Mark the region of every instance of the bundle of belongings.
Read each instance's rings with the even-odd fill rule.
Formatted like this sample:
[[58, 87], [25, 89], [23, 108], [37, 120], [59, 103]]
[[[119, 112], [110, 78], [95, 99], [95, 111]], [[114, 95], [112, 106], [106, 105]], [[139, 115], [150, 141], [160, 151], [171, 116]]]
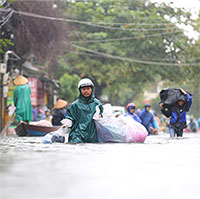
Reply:
[[98, 142], [109, 142], [132, 143], [130, 142], [139, 143], [143, 143], [147, 137], [148, 133], [146, 129], [143, 125], [136, 121], [131, 117], [126, 117], [122, 115], [116, 118], [112, 113], [112, 106], [109, 104], [107, 104], [103, 106], [104, 110], [103, 113], [103, 117], [101, 118], [98, 117], [98, 107], [95, 114], [93, 118], [95, 121], [96, 128], [97, 130]]
[[168, 89], [164, 89], [160, 91], [160, 97], [161, 103], [160, 101], [161, 107], [161, 111], [166, 117], [170, 117], [170, 128], [171, 126], [174, 130], [179, 131], [187, 127], [186, 122], [186, 112], [188, 112], [190, 107], [192, 103], [192, 99], [191, 94], [183, 90], [183, 89], [170, 88]]

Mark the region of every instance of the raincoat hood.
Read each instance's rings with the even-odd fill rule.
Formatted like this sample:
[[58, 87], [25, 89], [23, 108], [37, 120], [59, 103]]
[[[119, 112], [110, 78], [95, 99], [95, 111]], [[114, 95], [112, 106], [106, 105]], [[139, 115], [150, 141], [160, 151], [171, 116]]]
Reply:
[[186, 100], [186, 99], [185, 95], [180, 95], [177, 100], [177, 101], [181, 100], [185, 102]]
[[[126, 107], [128, 112], [130, 113], [130, 109], [134, 108], [135, 110], [136, 108], [134, 103], [129, 103]], [[135, 111], [134, 110], [134, 112], [135, 112]]]
[[[135, 110], [135, 107], [131, 106], [133, 107], [128, 107], [127, 111], [130, 113], [130, 109], [134, 108]], [[134, 111], [133, 114], [135, 111], [134, 109]]]

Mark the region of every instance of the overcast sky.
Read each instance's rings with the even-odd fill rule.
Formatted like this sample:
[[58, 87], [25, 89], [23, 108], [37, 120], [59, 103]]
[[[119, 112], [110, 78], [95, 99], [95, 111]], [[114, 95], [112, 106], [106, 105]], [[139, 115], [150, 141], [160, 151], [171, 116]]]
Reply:
[[[198, 15], [200, 10], [200, 0], [172, 0], [174, 1], [170, 0], [151, 0], [152, 2], [156, 2], [160, 3], [165, 2], [167, 4], [171, 2], [173, 2], [173, 4], [175, 7], [179, 7], [184, 8], [191, 12], [193, 17], [193, 18], [197, 18]], [[191, 30], [193, 29], [189, 26], [183, 26], [184, 30], [186, 31], [186, 35], [190, 37], [190, 38], [194, 38], [196, 39], [198, 38], [198, 34], [195, 32]]]
[[150, 0], [153, 2], [163, 2], [168, 3], [173, 2], [173, 4], [179, 7], [183, 7], [190, 8], [200, 7], [200, 0]]
[[190, 11], [195, 14], [197, 14], [197, 13], [200, 9], [200, 0], [150, 0], [153, 2], [159, 2], [157, 3], [165, 2], [166, 4], [172, 2], [174, 3], [172, 4], [176, 7], [179, 7], [188, 9]]

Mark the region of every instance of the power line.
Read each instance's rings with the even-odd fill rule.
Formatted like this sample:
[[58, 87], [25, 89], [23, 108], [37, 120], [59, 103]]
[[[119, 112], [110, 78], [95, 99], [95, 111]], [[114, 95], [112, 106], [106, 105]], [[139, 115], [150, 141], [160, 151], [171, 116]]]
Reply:
[[[82, 55], [94, 57], [105, 57], [102, 55], [93, 54], [87, 53], [82, 53], [74, 51], [68, 51], [68, 53], [80, 55]], [[153, 60], [153, 61], [164, 61], [162, 60], [170, 61], [174, 61], [174, 59], [170, 58], [157, 58]], [[187, 59], [187, 61], [197, 61], [198, 60], [199, 62], [200, 59]], [[152, 60], [146, 60], [148, 61], [152, 61]]]
[[123, 38], [109, 39], [95, 40], [75, 41], [71, 41], [71, 43], [96, 43], [107, 42], [120, 41], [124, 41], [133, 40], [139, 38], [154, 37], [160, 36], [163, 35], [168, 35], [179, 33], [183, 31], [176, 31], [174, 32], [168, 32], [158, 33], [145, 35], [132, 37]]
[[[67, 50], [69, 51], [65, 51], [68, 53], [82, 55], [96, 57], [105, 57], [103, 55], [99, 55], [95, 54], [85, 53], [75, 51]], [[148, 60], [146, 59], [144, 60], [151, 61], [164, 61], [162, 60], [169, 61], [176, 61], [174, 59], [170, 58], [156, 58], [152, 60]], [[199, 61], [200, 59], [200, 58], [194, 58], [190, 59], [187, 59], [187, 61]]]
[[[7, 9], [4, 8], [0, 8], [0, 13], [3, 12], [7, 12], [6, 15], [9, 11], [10, 12], [13, 10], [11, 8]], [[2, 16], [2, 20], [1, 18], [0, 23], [4, 22], [6, 19], [7, 21], [7, 17], [8, 19], [9, 14], [6, 16]]]
[[82, 53], [73, 51], [69, 51], [69, 53], [74, 54], [82, 55], [96, 57], [104, 57], [101, 55], [92, 54], [86, 53]]
[[167, 22], [163, 23], [155, 23], [157, 22], [153, 23], [130, 23], [126, 22], [128, 23], [123, 22], [125, 23], [110, 22], [94, 22], [95, 24], [110, 25], [129, 25], [144, 26], [155, 26], [155, 25], [159, 26], [164, 25], [162, 26], [166, 25], [170, 25], [169, 21], [167, 24]]
[[164, 30], [168, 30], [177, 29], [177, 27], [158, 28], [139, 28], [141, 29], [136, 28], [132, 28], [128, 29], [127, 27], [127, 29], [116, 27], [108, 26], [104, 26], [96, 24], [92, 22], [82, 21], [70, 19], [59, 18], [46, 16], [32, 13], [20, 11], [14, 11], [16, 14], [32, 17], [44, 19], [47, 19], [57, 21], [69, 22], [82, 24], [92, 26], [106, 29], [119, 30], [128, 31], [132, 30], [137, 31], [153, 31]]
[[146, 61], [135, 59], [134, 59], [123, 57], [113, 55], [100, 52], [93, 50], [83, 47], [76, 45], [73, 44], [72, 46], [78, 49], [92, 53], [106, 57], [118, 60], [132, 62], [144, 64], [158, 65], [169, 66], [195, 66], [200, 65], [200, 63], [190, 63], [192, 64], [188, 63], [186, 64], [176, 63], [178, 64], [174, 63], [168, 63], [158, 62]]
[[9, 12], [13, 9], [10, 8], [0, 8], [0, 12]]
[[13, 9], [6, 17], [3, 22], [0, 26], [0, 29], [5, 25], [12, 16], [14, 12]]
[[5, 2], [6, 4], [6, 0], [0, 0], [0, 4], [2, 7]]
[[[32, 1], [36, 1], [40, 2], [41, 1], [51, 2], [54, 1], [52, 2], [61, 1], [63, 0], [16, 0], [18, 1], [25, 2]], [[80, 1], [75, 0], [71, 0], [71, 1], [68, 0], [69, 3], [72, 3], [83, 2], [83, 0], [78, 0]], [[143, 3], [147, 1], [145, 0], [132, 0], [132, 2], [136, 2]], [[99, 3], [99, 1], [98, 0], [96, 1], [93, 0], [92, 3]], [[114, 0], [117, 2], [121, 3], [121, 1], [119, 0], [120, 1]], [[86, 3], [91, 2], [87, 0], [87, 1], [84, 2]]]

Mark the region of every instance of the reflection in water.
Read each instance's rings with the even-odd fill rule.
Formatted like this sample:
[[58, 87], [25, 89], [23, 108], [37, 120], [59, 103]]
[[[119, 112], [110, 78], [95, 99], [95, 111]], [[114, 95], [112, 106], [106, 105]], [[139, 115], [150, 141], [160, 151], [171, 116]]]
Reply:
[[144, 144], [62, 144], [58, 143], [48, 144], [43, 144], [40, 137], [14, 137], [0, 138], [0, 198], [5, 199], [28, 199], [46, 198], [51, 199], [59, 198], [78, 199], [89, 198], [93, 199], [112, 198], [149, 198], [199, 198], [200, 176], [200, 141], [200, 134], [185, 134], [184, 139], [178, 140], [171, 140], [167, 134], [162, 134], [158, 136], [148, 136]]

